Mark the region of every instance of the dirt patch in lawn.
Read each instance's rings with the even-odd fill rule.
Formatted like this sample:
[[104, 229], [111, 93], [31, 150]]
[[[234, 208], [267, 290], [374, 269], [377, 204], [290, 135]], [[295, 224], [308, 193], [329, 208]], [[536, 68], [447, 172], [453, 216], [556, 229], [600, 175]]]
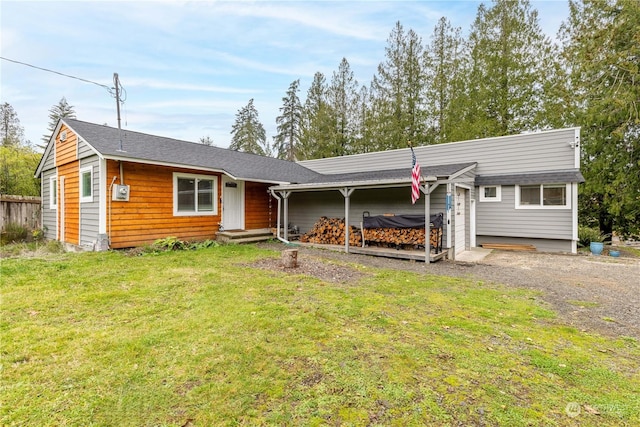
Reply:
[[281, 260], [277, 258], [269, 258], [261, 259], [250, 265], [253, 267], [286, 273], [292, 275], [306, 275], [314, 277], [326, 282], [342, 284], [356, 284], [366, 274], [351, 266], [343, 264], [334, 259], [324, 257], [314, 256], [306, 251], [298, 256], [298, 266], [294, 268], [285, 268]]
[[[478, 263], [462, 263], [445, 260], [430, 264], [388, 258], [346, 253], [302, 246], [299, 249], [300, 268], [290, 272], [297, 274], [308, 274], [327, 281], [343, 283], [356, 283], [363, 273], [350, 265], [357, 265], [413, 271], [417, 273], [460, 277], [540, 291], [540, 299], [558, 313], [560, 321], [585, 331], [595, 331], [612, 336], [629, 336], [640, 340], [640, 259], [627, 257], [616, 258], [605, 256], [555, 254], [531, 252], [494, 251]], [[261, 260], [261, 267], [287, 271], [282, 267], [279, 259]], [[261, 246], [280, 251], [284, 245], [270, 243]]]

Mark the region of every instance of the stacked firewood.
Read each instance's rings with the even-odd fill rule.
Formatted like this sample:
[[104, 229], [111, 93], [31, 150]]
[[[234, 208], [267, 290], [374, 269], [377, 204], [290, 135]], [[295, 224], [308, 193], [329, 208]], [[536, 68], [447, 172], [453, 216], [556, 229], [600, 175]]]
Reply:
[[[301, 242], [324, 244], [341, 245], [345, 245], [345, 224], [343, 219], [333, 218], [328, 218], [323, 216], [316, 222], [310, 231], [300, 237]], [[362, 237], [359, 229], [350, 225], [349, 230], [349, 246], [362, 246]]]
[[[364, 230], [365, 243], [383, 246], [389, 246], [420, 245], [424, 246], [425, 242], [425, 228], [369, 228]], [[438, 247], [440, 229], [432, 228], [431, 231], [430, 242], [432, 247]]]

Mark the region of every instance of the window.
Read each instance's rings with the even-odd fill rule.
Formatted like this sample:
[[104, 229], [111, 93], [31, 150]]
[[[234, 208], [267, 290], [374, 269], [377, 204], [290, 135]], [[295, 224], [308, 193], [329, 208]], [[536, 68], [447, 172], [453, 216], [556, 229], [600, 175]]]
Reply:
[[93, 167], [89, 166], [90, 167], [82, 168], [80, 170], [80, 202], [93, 202]]
[[567, 184], [544, 184], [540, 185], [526, 185], [516, 186], [516, 208], [570, 208], [570, 204], [568, 196], [569, 192], [569, 188]]
[[49, 205], [50, 209], [57, 209], [57, 176], [54, 176], [49, 178]]
[[174, 216], [204, 215], [213, 215], [217, 214], [217, 177], [213, 176], [184, 174], [174, 173]]
[[501, 202], [501, 186], [496, 185], [494, 186], [480, 186], [480, 202]]

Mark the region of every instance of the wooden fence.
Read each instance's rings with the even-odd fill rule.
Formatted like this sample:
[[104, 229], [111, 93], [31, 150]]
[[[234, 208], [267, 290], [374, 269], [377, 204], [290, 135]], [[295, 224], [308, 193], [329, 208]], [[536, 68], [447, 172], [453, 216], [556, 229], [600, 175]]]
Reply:
[[8, 224], [18, 224], [32, 230], [41, 228], [41, 198], [29, 196], [16, 196], [2, 195], [0, 198], [0, 230], [4, 230]]

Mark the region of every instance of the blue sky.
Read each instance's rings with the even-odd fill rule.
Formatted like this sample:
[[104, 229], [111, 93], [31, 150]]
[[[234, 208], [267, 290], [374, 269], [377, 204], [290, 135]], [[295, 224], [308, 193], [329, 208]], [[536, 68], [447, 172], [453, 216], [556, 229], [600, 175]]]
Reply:
[[[292, 1], [271, 2], [265, 1], [142, 1], [136, 2], [114, 1], [103, 2], [87, 1], [43, 2], [2, 0], [0, 4], [1, 56], [113, 87], [113, 72], [118, 73], [127, 96], [122, 112], [122, 126], [126, 129], [192, 141], [209, 135], [218, 147], [228, 147], [231, 137], [230, 132], [237, 113], [252, 97], [269, 140], [276, 134], [276, 121], [284, 94], [293, 80], [300, 79], [302, 101], [316, 71], [322, 72], [329, 81], [343, 57], [347, 59], [359, 83], [368, 85], [379, 63], [383, 61], [387, 38], [398, 20], [406, 30], [414, 29], [427, 45], [439, 17], [445, 16], [466, 35], [481, 1], [324, 1], [314, 2]], [[13, 106], [25, 130], [26, 138], [37, 144], [47, 129], [49, 109], [65, 96], [81, 120], [117, 126], [116, 101], [104, 87], [0, 60], [0, 100]], [[567, 0], [532, 1], [532, 6], [538, 10], [541, 28], [553, 38], [568, 14]]]

